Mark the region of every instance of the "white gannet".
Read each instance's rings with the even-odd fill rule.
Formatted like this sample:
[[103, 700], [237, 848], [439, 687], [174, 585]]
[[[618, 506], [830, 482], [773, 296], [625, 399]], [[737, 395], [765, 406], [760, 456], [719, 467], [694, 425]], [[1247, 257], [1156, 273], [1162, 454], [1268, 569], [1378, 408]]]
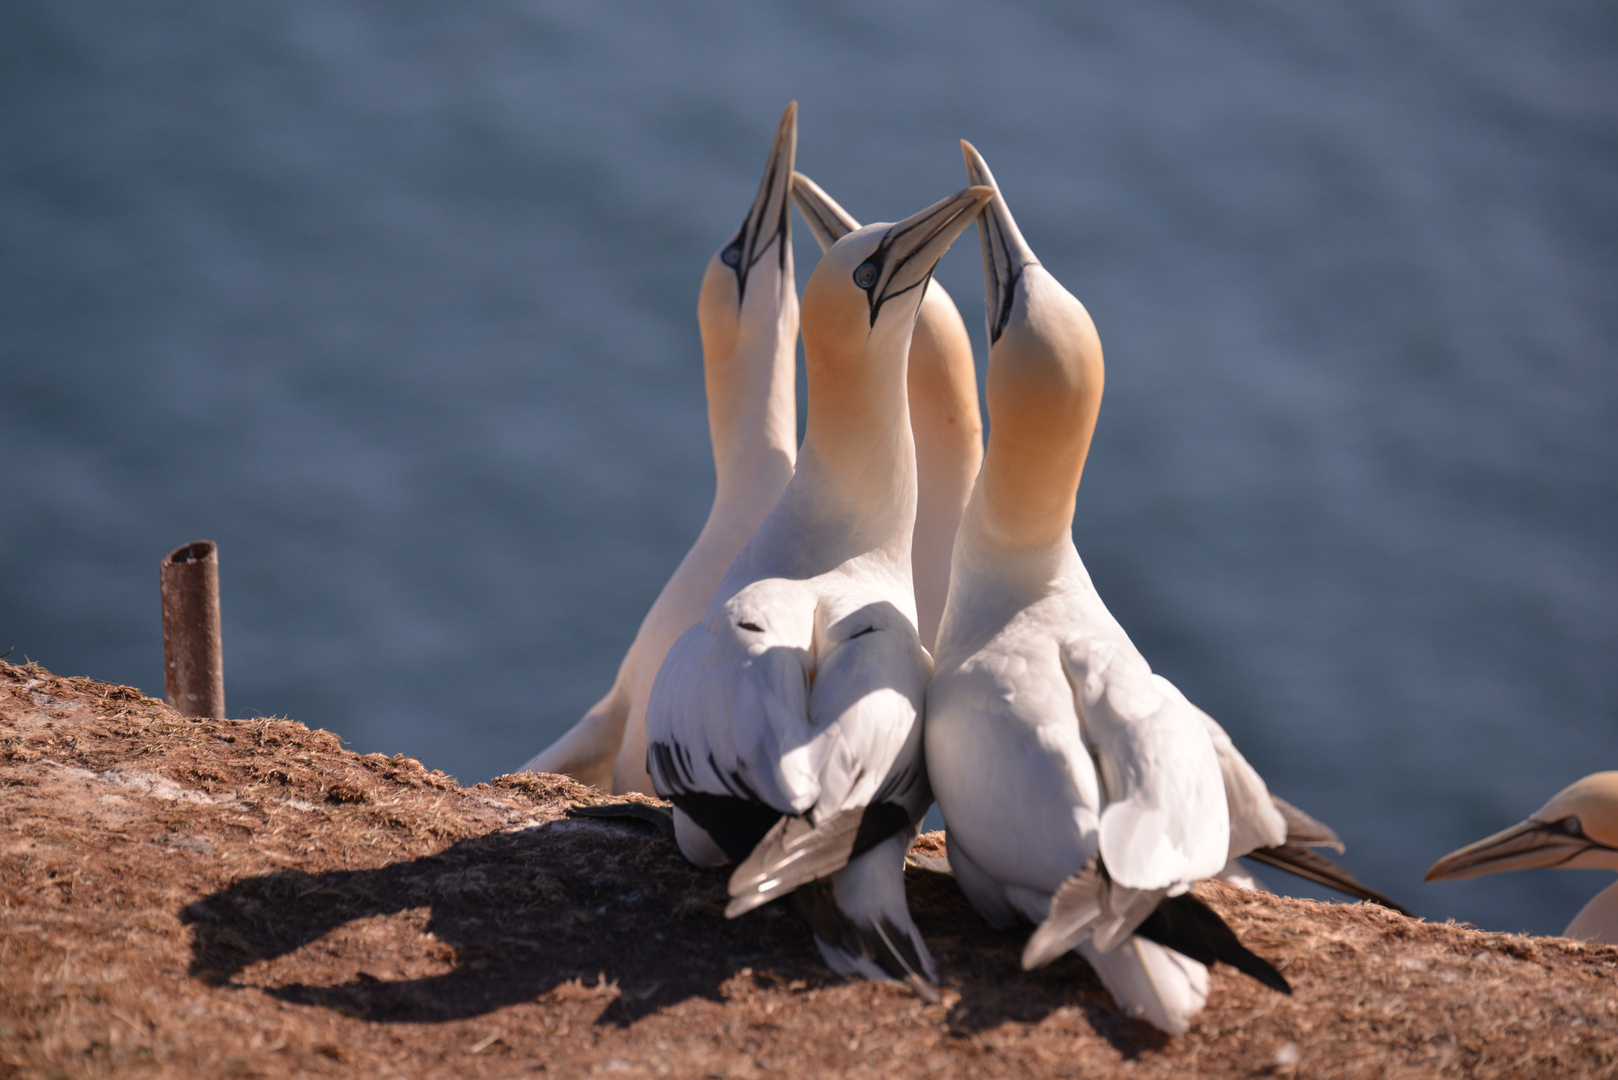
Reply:
[[646, 769], [645, 708], [656, 675], [673, 640], [703, 617], [727, 568], [782, 494], [793, 470], [796, 447], [795, 356], [798, 331], [798, 307], [790, 233], [790, 196], [797, 132], [797, 107], [794, 101], [781, 117], [756, 197], [737, 235], [709, 259], [697, 304], [716, 483], [714, 502], [702, 531], [649, 610], [621, 664], [611, 690], [566, 734], [522, 767], [527, 770], [566, 774], [615, 794], [653, 791]]
[[730, 880], [730, 917], [789, 893], [810, 923], [825, 961], [839, 973], [906, 980], [923, 996], [936, 1000], [934, 963], [906, 908], [903, 856], [931, 799], [921, 758], [921, 712], [932, 661], [917, 637], [910, 555], [916, 496], [915, 449], [908, 416], [905, 369], [918, 307], [937, 260], [989, 199], [990, 190], [973, 186], [899, 223], [867, 226], [842, 238], [827, 251], [806, 284], [802, 312], [809, 415], [796, 470], [784, 494], [726, 574], [703, 621], [686, 631], [671, 648], [654, 686], [647, 715], [648, 763], [657, 793], [673, 802], [676, 839], [683, 854], [697, 865], [739, 864]]
[[[923, 646], [932, 652], [948, 588], [950, 559], [956, 530], [983, 459], [983, 436], [971, 342], [963, 320], [945, 289], [935, 280], [928, 283], [915, 325], [909, 357], [908, 392], [912, 430], [916, 445], [918, 496], [911, 557], [915, 587], [918, 629]], [[794, 173], [793, 198], [823, 252], [838, 239], [862, 226], [809, 177]]]
[[[1462, 879], [1524, 868], [1589, 868], [1618, 870], [1618, 770], [1590, 774], [1561, 791], [1526, 821], [1444, 856], [1424, 875], [1427, 881]], [[1562, 933], [1567, 937], [1618, 946], [1618, 882], [1603, 889], [1582, 908]]]
[[[1204, 715], [1152, 670], [1099, 598], [1073, 544], [1071, 531], [1077, 489], [1099, 409], [1104, 373], [1100, 343], [1088, 312], [1033, 257], [998, 190], [977, 223], [983, 249], [990, 358], [986, 383], [991, 426], [987, 456], [958, 532], [925, 721], [926, 767], [948, 829], [949, 860], [964, 893], [982, 915], [997, 927], [1025, 919], [1039, 925], [1024, 951], [1023, 966], [1033, 968], [1077, 947], [1125, 1010], [1172, 1034], [1184, 1033], [1209, 992], [1207, 965], [1220, 959], [1282, 991], [1288, 984], [1267, 962], [1247, 951], [1214, 912], [1186, 892], [1196, 880], [1220, 873], [1231, 855], [1232, 822], [1220, 758]], [[1266, 843], [1285, 840], [1283, 815], [1263, 799], [1250, 798], [1262, 812], [1239, 826]], [[993, 177], [974, 149], [962, 142], [970, 181], [993, 186]]]

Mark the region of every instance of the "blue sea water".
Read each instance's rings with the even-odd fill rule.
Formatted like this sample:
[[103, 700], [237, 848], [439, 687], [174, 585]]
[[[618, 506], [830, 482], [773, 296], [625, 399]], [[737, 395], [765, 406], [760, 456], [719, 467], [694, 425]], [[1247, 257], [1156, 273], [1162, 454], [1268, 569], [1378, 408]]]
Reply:
[[[288, 716], [341, 733], [357, 751], [407, 752], [468, 782], [511, 770], [569, 726], [606, 688], [643, 612], [700, 528], [713, 490], [693, 304], [703, 265], [740, 223], [784, 103], [801, 102], [799, 165], [864, 220], [897, 219], [963, 186], [958, 137], [983, 150], [1041, 261], [1093, 312], [1108, 354], [1107, 391], [1074, 530], [1099, 589], [1151, 662], [1224, 724], [1274, 789], [1340, 830], [1349, 868], [1426, 916], [1555, 933], [1605, 877], [1546, 871], [1423, 886], [1432, 859], [1525, 816], [1565, 783], [1618, 760], [1618, 14], [1602, 3], [1065, 4], [438, 4], [292, 0], [277, 5], [37, 3], [0, 7], [0, 652], [162, 693], [157, 561], [198, 536], [220, 542], [229, 712]], [[982, 346], [980, 264], [970, 236], [939, 268]], [[800, 282], [817, 254], [799, 229]]]

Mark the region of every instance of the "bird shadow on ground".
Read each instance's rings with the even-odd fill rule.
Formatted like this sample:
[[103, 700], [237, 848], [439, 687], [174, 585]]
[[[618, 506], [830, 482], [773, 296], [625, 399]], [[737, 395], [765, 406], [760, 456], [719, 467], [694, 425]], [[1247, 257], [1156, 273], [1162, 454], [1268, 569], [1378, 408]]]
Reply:
[[[256, 985], [242, 976], [269, 975], [263, 991], [288, 1002], [328, 1008], [349, 1016], [377, 1022], [442, 1021], [476, 1016], [534, 998], [572, 981], [618, 990], [596, 1021], [625, 1026], [654, 1011], [694, 996], [721, 1001], [723, 983], [749, 967], [756, 978], [819, 985], [836, 979], [821, 966], [808, 929], [786, 911], [764, 910], [736, 921], [724, 920], [726, 874], [692, 868], [649, 827], [564, 820], [513, 833], [495, 833], [455, 843], [437, 854], [368, 870], [310, 873], [288, 870], [240, 880], [186, 907], [180, 917], [193, 928], [190, 975], [216, 985]], [[334, 944], [335, 932], [360, 920], [429, 908], [425, 925], [387, 927], [389, 940]], [[419, 978], [384, 979], [371, 974], [401, 955], [444, 970]], [[250, 972], [249, 967], [283, 959], [279, 967]], [[327, 948], [299, 952], [324, 938]]]
[[[772, 904], [733, 921], [724, 919], [727, 872], [692, 868], [652, 826], [633, 822], [574, 819], [463, 840], [433, 855], [372, 869], [315, 873], [287, 870], [239, 880], [184, 908], [180, 919], [192, 928], [191, 976], [217, 986], [256, 986], [275, 998], [376, 1022], [434, 1022], [474, 1017], [535, 998], [570, 983], [612, 991], [595, 1023], [623, 1026], [692, 997], [724, 1000], [723, 984], [740, 973], [758, 983], [817, 988], [841, 980], [823, 966], [808, 929], [784, 904]], [[911, 869], [906, 880], [914, 917], [938, 960], [942, 983], [960, 994], [945, 1018], [952, 1036], [969, 1038], [1007, 1022], [1038, 1023], [1057, 1010], [1076, 1011], [1126, 1058], [1164, 1046], [1166, 1036], [1121, 1014], [1086, 962], [1071, 954], [1035, 972], [1021, 972], [1019, 961], [1027, 930], [994, 931], [977, 916], [950, 876]], [[373, 929], [369, 938], [343, 940], [339, 932], [361, 921], [424, 909], [426, 918]], [[384, 978], [371, 973], [411, 963], [436, 971], [419, 977]]]
[[1092, 969], [1081, 957], [1071, 953], [1033, 972], [1022, 971], [1019, 959], [1031, 928], [996, 930], [987, 925], [973, 910], [951, 877], [911, 870], [907, 875], [907, 890], [914, 917], [937, 960], [942, 981], [961, 995], [946, 1015], [951, 1036], [968, 1038], [1006, 1023], [1037, 1024], [1058, 1011], [1075, 1011], [1127, 1060], [1167, 1046], [1171, 1039], [1145, 1022], [1132, 1019], [1120, 1012]]

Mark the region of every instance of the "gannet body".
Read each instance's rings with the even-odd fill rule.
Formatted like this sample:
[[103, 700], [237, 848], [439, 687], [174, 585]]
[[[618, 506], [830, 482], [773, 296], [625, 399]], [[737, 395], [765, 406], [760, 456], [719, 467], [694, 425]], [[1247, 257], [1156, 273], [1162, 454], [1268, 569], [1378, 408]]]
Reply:
[[[1618, 770], [1590, 774], [1560, 792], [1524, 822], [1440, 858], [1426, 874], [1425, 881], [1463, 879], [1517, 869], [1544, 867], [1618, 869]], [[1563, 932], [1566, 937], [1618, 946], [1618, 882], [1603, 889], [1579, 912]]]
[[[937, 281], [929, 281], [922, 300], [910, 347], [907, 386], [912, 430], [916, 445], [918, 497], [911, 556], [919, 631], [923, 647], [933, 650], [948, 588], [950, 559], [957, 527], [983, 459], [982, 425], [970, 338], [955, 303]], [[794, 173], [793, 198], [823, 252], [844, 235], [862, 226], [809, 177]]]
[[[1097, 594], [1070, 537], [1076, 492], [1098, 412], [1104, 378], [1101, 347], [1088, 313], [1032, 256], [998, 191], [977, 222], [984, 258], [990, 357], [987, 385], [990, 420], [989, 451], [958, 531], [924, 727], [928, 774], [948, 828], [949, 860], [968, 899], [993, 925], [1008, 926], [1022, 918], [1038, 925], [1022, 960], [1031, 969], [1077, 947], [1125, 1010], [1172, 1034], [1184, 1033], [1209, 992], [1208, 963], [1223, 960], [1281, 990], [1287, 984], [1272, 967], [1243, 948], [1217, 915], [1186, 892], [1196, 880], [1218, 874], [1241, 843], [1285, 840], [1285, 823], [1249, 766], [1217, 751], [1210, 721], [1167, 681], [1154, 673]], [[974, 149], [963, 143], [970, 180], [993, 187], [993, 177]], [[1225, 786], [1231, 770], [1243, 803], [1234, 821]]]
[[647, 714], [648, 765], [657, 793], [675, 804], [675, 837], [684, 856], [698, 865], [740, 864], [730, 879], [731, 917], [788, 893], [812, 925], [822, 956], [839, 973], [906, 980], [924, 996], [935, 997], [933, 962], [905, 906], [902, 858], [931, 799], [921, 755], [921, 711], [932, 662], [917, 637], [910, 554], [916, 497], [914, 444], [907, 415], [906, 366], [918, 305], [938, 258], [990, 197], [987, 188], [970, 188], [894, 225], [872, 225], [845, 236], [826, 252], [807, 284], [802, 305], [809, 413], [797, 468], [780, 501], [741, 552], [719, 586], [706, 617], [675, 641], [654, 684]]
[[532, 758], [523, 769], [565, 774], [614, 793], [653, 791], [646, 769], [645, 713], [654, 679], [674, 639], [703, 617], [726, 570], [783, 492], [793, 470], [796, 448], [795, 357], [798, 328], [798, 307], [790, 235], [790, 192], [797, 134], [796, 103], [790, 103], [780, 121], [757, 195], [738, 234], [710, 259], [697, 305], [717, 484], [714, 501], [703, 530], [646, 615], [607, 695], [551, 747]]

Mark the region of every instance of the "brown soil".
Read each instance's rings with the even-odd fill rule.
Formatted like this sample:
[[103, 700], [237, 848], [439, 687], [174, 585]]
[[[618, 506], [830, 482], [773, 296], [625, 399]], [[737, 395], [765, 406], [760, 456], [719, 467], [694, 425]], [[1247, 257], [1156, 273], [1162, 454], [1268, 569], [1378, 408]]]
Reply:
[[525, 773], [466, 788], [410, 759], [344, 752], [336, 736], [286, 720], [190, 721], [136, 690], [0, 663], [0, 1077], [577, 1076], [1033, 1076], [1592, 1077], [1618, 1074], [1618, 949], [1421, 923], [1375, 907], [1283, 899], [1207, 883], [1198, 892], [1293, 982], [1292, 998], [1219, 968], [1208, 1007], [1187, 1036], [1173, 1041], [1119, 1014], [1084, 963], [1071, 956], [1031, 975], [1017, 968], [1023, 935], [988, 930], [945, 877], [912, 872], [912, 904], [947, 984], [944, 1004], [929, 1006], [895, 986], [845, 981], [827, 972], [794, 916], [770, 907], [734, 921], [723, 920], [724, 875], [686, 867], [671, 844], [643, 825], [566, 818], [568, 805], [611, 801], [564, 778]]

